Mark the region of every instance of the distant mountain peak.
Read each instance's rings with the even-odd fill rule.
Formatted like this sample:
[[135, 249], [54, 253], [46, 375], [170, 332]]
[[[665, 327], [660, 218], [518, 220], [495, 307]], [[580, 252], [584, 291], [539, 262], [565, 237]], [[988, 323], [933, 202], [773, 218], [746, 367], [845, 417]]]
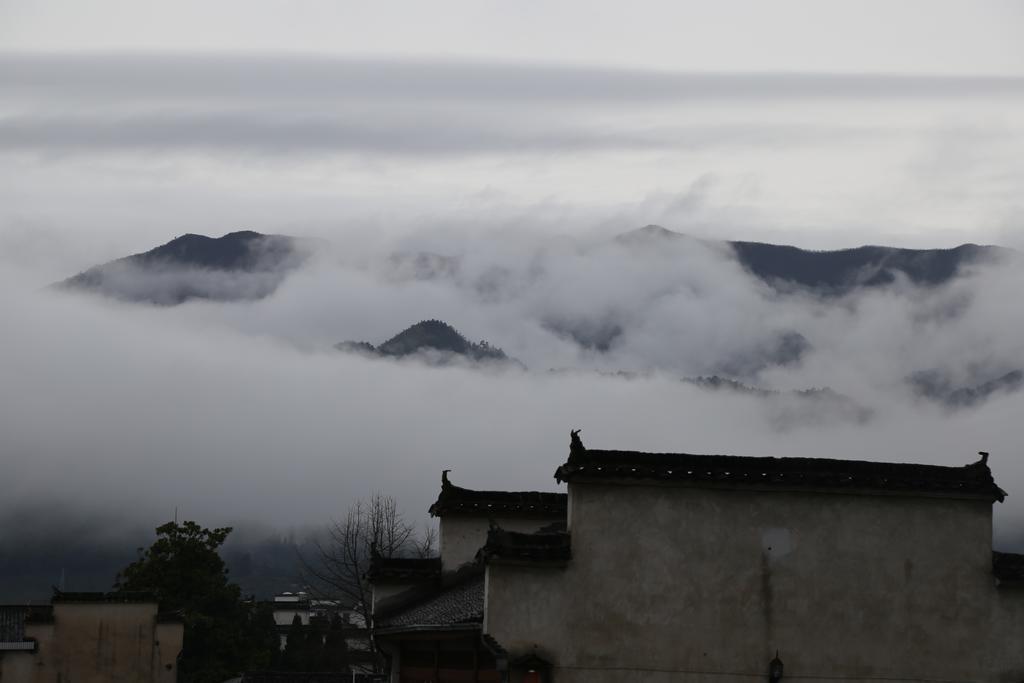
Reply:
[[613, 239], [620, 244], [639, 244], [655, 242], [663, 240], [672, 240], [686, 237], [685, 234], [676, 232], [655, 224], [650, 224], [618, 235]]
[[297, 248], [297, 239], [282, 235], [267, 235], [249, 230], [241, 230], [214, 237], [191, 233], [183, 234], [156, 248], [93, 267], [57, 284], [60, 288], [90, 291], [121, 300], [169, 305], [179, 304], [190, 299], [203, 299], [227, 301], [259, 299], [272, 293], [288, 273], [302, 263], [305, 255]]
[[403, 356], [425, 349], [432, 349], [465, 355], [470, 347], [471, 343], [453, 327], [445, 322], [435, 319], [421, 321], [412, 325], [380, 345], [377, 350], [384, 355], [395, 356]]
[[414, 355], [430, 355], [435, 362], [443, 362], [451, 356], [460, 356], [476, 361], [497, 361], [504, 362], [512, 360], [499, 348], [491, 345], [487, 342], [472, 343], [446, 322], [436, 319], [427, 319], [412, 325], [376, 347], [367, 342], [344, 341], [334, 347], [342, 351], [366, 353], [387, 357], [399, 358]]

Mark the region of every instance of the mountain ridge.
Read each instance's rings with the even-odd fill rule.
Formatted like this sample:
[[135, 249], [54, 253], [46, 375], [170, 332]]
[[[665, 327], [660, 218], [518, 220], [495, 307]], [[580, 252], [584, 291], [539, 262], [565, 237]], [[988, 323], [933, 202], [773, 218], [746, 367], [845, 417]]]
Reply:
[[[244, 230], [228, 233], [218, 238], [192, 233], [183, 234], [158, 247], [92, 267], [53, 285], [58, 288], [88, 291], [123, 300], [174, 306], [194, 298], [226, 301], [259, 299], [271, 294], [287, 275], [306, 259], [299, 246], [300, 238]], [[969, 243], [942, 249], [913, 249], [870, 245], [834, 250], [809, 250], [794, 246], [742, 240], [722, 241], [704, 240], [652, 224], [614, 236], [611, 241], [628, 249], [679, 240], [727, 246], [744, 270], [779, 292], [808, 291], [824, 297], [843, 296], [861, 288], [873, 288], [892, 284], [902, 277], [919, 286], [939, 286], [954, 279], [965, 266], [993, 263], [1018, 252], [1004, 247]], [[415, 279], [432, 279], [437, 268], [439, 277], [453, 277], [458, 268], [456, 259], [440, 254], [395, 254], [391, 258], [391, 266], [409, 270]], [[238, 281], [219, 288], [209, 275], [218, 273], [239, 276]], [[172, 272], [181, 270], [180, 277], [174, 278]]]
[[994, 263], [1017, 252], [1001, 246], [966, 243], [947, 248], [916, 249], [875, 245], [868, 245], [830, 250], [811, 250], [789, 245], [743, 240], [712, 241], [693, 237], [653, 224], [614, 236], [614, 242], [628, 246], [651, 245], [662, 241], [693, 240], [706, 244], [726, 244], [746, 271], [779, 291], [806, 289], [824, 296], [842, 296], [862, 287], [869, 288], [893, 284], [901, 273], [914, 285], [937, 286], [952, 280], [963, 266], [981, 263]]

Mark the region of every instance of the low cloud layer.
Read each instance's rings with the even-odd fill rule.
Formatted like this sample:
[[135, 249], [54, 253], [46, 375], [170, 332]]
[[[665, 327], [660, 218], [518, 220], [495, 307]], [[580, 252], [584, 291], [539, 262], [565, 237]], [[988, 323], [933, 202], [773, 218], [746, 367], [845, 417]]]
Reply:
[[[1024, 538], [1024, 509], [1016, 501], [1024, 487], [1017, 425], [1024, 394], [997, 395], [978, 407], [954, 412], [914, 397], [904, 379], [913, 370], [935, 367], [964, 382], [1022, 364], [1024, 319], [1004, 294], [1024, 286], [1017, 265], [979, 270], [933, 292], [904, 284], [835, 301], [779, 295], [740, 270], [727, 251], [693, 242], [670, 248], [629, 247], [607, 242], [442, 239], [424, 236], [383, 252], [324, 251], [261, 302], [192, 302], [173, 308], [150, 307], [25, 287], [25, 278], [10, 271], [0, 297], [7, 332], [0, 362], [0, 425], [5, 471], [0, 488], [0, 520], [24, 526], [26, 511], [47, 500], [134, 528], [178, 514], [213, 525], [249, 521], [280, 529], [326, 522], [357, 498], [381, 489], [398, 497], [412, 518], [421, 518], [436, 493], [440, 469], [452, 468], [455, 481], [472, 487], [556, 489], [551, 473], [566, 456], [569, 428], [582, 428], [585, 442], [595, 447], [904, 461], [956, 465], [973, 461], [977, 450], [990, 450], [997, 482], [1012, 495], [995, 509], [997, 538], [1012, 545]], [[485, 338], [528, 364], [530, 370], [428, 366], [414, 360], [390, 361], [337, 352], [330, 345], [347, 337], [380, 342], [412, 322], [428, 317], [445, 318], [473, 340]], [[763, 368], [746, 381], [783, 392], [772, 396], [710, 390], [679, 381], [684, 376], [712, 371], [725, 358], [751, 353], [784, 331], [799, 331], [811, 346], [796, 362]], [[605, 352], [585, 348], [552, 327], [552, 321], [608, 321], [624, 329]], [[458, 257], [457, 269], [411, 273], [389, 255], [414, 249]], [[801, 401], [786, 391], [826, 385], [845, 398], [843, 402]]]

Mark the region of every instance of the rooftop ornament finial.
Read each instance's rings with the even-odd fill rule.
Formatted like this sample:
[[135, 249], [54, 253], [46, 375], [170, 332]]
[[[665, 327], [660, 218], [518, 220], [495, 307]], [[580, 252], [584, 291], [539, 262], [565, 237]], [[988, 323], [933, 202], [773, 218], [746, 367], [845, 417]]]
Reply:
[[570, 460], [574, 457], [581, 456], [586, 450], [579, 436], [581, 429], [575, 429], [570, 432], [571, 437], [570, 440]]
[[981, 457], [979, 464], [986, 465], [990, 454], [984, 451], [979, 451], [978, 453]]
[[442, 471], [442, 488], [448, 488], [452, 486], [452, 485], [448, 477], [448, 473], [452, 470], [450, 469], [446, 469]]

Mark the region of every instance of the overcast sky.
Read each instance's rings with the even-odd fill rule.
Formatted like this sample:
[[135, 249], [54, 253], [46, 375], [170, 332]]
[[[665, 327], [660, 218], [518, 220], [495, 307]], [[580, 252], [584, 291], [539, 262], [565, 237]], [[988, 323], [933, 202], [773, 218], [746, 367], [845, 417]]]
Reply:
[[431, 227], [609, 233], [651, 223], [706, 236], [786, 241], [818, 248], [877, 242], [914, 246], [945, 246], [971, 240], [1019, 245], [1024, 171], [1024, 49], [1019, 37], [1024, 5], [1011, 2], [485, 2], [189, 1], [184, 2], [0, 0], [0, 244], [8, 260], [36, 263], [52, 275], [143, 248], [187, 231], [217, 234], [241, 228], [366, 240], [368, 233], [409, 233]]
[[[27, 504], [49, 495], [111, 511], [130, 505], [156, 518], [180, 503], [213, 525], [247, 518], [288, 525], [322, 521], [371, 488], [396, 493], [421, 516], [443, 466], [471, 486], [555, 488], [551, 475], [575, 426], [592, 446], [773, 455], [822, 455], [962, 464], [984, 447], [1013, 497], [997, 511], [1000, 538], [1024, 539], [1024, 470], [1008, 457], [1020, 444], [1020, 393], [954, 416], [910, 399], [906, 373], [939, 367], [974, 383], [1024, 365], [1024, 317], [1005, 294], [1024, 287], [1014, 269], [978, 274], [935, 294], [902, 285], [832, 306], [801, 298], [780, 300], [715, 250], [624, 256], [604, 238], [651, 223], [701, 237], [774, 241], [817, 249], [879, 244], [937, 248], [975, 241], [1024, 248], [1024, 4], [1019, 2], [869, 1], [570, 2], [262, 0], [0, 0], [0, 316], [8, 330], [0, 340], [0, 447], [6, 463], [0, 501]], [[217, 235], [241, 229], [324, 238], [332, 245], [270, 298], [250, 304], [191, 303], [173, 310], [127, 306], [40, 291], [40, 287], [102, 261], [149, 249], [187, 232]], [[744, 353], [790, 330], [807, 336], [814, 348], [803, 363], [755, 378], [780, 389], [831, 385], [874, 411], [867, 422], [811, 412], [786, 401], [704, 394], [677, 379], [713, 367], [714, 353]], [[486, 373], [377, 362], [330, 353], [330, 344], [348, 337], [380, 342], [410, 323], [442, 316], [473, 339], [486, 338], [529, 362], [532, 372]], [[392, 249], [460, 255], [465, 282], [412, 282], [378, 268]], [[550, 333], [544, 320], [627, 320], [628, 342], [601, 359]], [[468, 282], [497, 277], [493, 300], [484, 301]], [[634, 381], [589, 373], [623, 368], [651, 372]], [[547, 374], [549, 367], [583, 368], [582, 374]], [[273, 495], [291, 504], [267, 510]]]

